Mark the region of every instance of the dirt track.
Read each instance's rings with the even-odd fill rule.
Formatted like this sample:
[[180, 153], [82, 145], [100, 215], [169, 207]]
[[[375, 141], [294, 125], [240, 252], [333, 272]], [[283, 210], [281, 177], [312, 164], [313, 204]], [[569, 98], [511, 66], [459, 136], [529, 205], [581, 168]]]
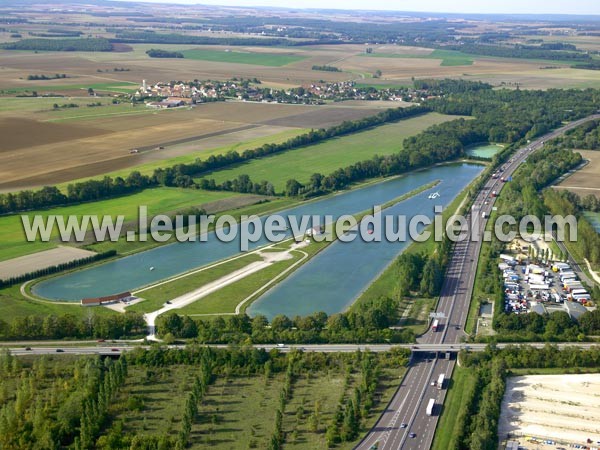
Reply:
[[62, 246], [57, 248], [28, 255], [0, 262], [0, 279], [5, 279], [36, 271], [48, 267], [92, 256], [96, 253], [74, 247]]

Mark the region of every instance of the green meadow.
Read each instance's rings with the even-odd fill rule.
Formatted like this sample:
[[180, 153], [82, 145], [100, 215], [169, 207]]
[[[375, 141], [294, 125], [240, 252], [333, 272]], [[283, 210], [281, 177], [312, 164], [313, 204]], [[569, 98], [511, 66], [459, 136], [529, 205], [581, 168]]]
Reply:
[[199, 60], [228, 63], [246, 64], [279, 67], [287, 65], [305, 59], [303, 56], [275, 53], [267, 53], [232, 51], [225, 51], [205, 49], [192, 49], [182, 51], [184, 58], [194, 60]]
[[415, 59], [437, 59], [441, 60], [440, 66], [457, 66], [472, 65], [474, 61], [473, 57], [458, 51], [437, 49], [428, 54], [407, 54], [385, 53], [379, 53], [361, 54], [361, 56], [370, 57]]
[[332, 139], [316, 144], [240, 164], [224, 169], [205, 174], [201, 178], [214, 179], [218, 183], [234, 179], [240, 175], [245, 174], [249, 175], [253, 182], [270, 181], [275, 187], [276, 191], [281, 192], [289, 178], [294, 178], [301, 182], [307, 182], [313, 173], [318, 172], [326, 175], [337, 169], [369, 158], [377, 154], [382, 155], [391, 154], [400, 150], [404, 139], [416, 134], [433, 125], [456, 119], [459, 116], [449, 116], [436, 113], [430, 113], [345, 136]]

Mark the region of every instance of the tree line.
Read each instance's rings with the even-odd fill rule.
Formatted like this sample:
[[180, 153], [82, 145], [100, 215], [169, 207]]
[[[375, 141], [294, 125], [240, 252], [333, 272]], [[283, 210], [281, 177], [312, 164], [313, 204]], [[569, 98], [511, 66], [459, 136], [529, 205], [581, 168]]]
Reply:
[[[60, 339], [107, 339], [140, 338], [146, 335], [147, 327], [142, 314], [133, 312], [122, 314], [99, 315], [91, 313], [88, 317], [78, 317], [72, 314], [50, 315], [43, 316], [37, 315], [19, 316], [11, 318], [0, 319], [0, 340], [37, 340]], [[78, 304], [72, 307], [80, 307]]]
[[342, 70], [337, 67], [328, 65], [313, 65], [312, 68], [313, 71], [319, 71], [338, 72], [342, 72]]
[[447, 50], [454, 50], [463, 52], [469, 54], [509, 58], [540, 59], [566, 61], [589, 61], [593, 58], [588, 54], [583, 52], [575, 51], [555, 50], [551, 48], [536, 46], [518, 44], [512, 45], [496, 45], [482, 44], [474, 42], [463, 42], [465, 43], [439, 46], [437, 47]]
[[154, 58], [184, 58], [184, 57], [183, 53], [175, 51], [171, 51], [160, 49], [156, 49], [153, 48], [148, 50], [147, 49], [146, 53], [149, 57]]
[[108, 39], [102, 38], [89, 38], [67, 39], [53, 39], [33, 38], [31, 39], [24, 39], [14, 42], [1, 44], [0, 47], [6, 50], [22, 50], [45, 51], [72, 51], [103, 52], [112, 51], [112, 45]]
[[25, 190], [14, 193], [0, 194], [0, 214], [7, 214], [56, 206], [93, 201], [130, 194], [147, 188], [157, 186], [157, 181], [151, 176], [143, 175], [138, 171], [133, 171], [126, 178], [118, 177], [113, 178], [106, 176], [99, 180], [95, 179], [68, 184], [66, 194], [54, 186], [46, 186], [36, 191]]
[[32, 75], [28, 75], [26, 79], [29, 80], [43, 80], [62, 79], [67, 78], [67, 74], [57, 74], [59, 73], [52, 75], [47, 75], [43, 74], [39, 75], [36, 74]]
[[241, 343], [245, 342], [262, 343], [337, 343], [414, 342], [414, 333], [409, 330], [390, 329], [398, 320], [398, 301], [388, 298], [382, 298], [361, 304], [351, 311], [329, 316], [322, 311], [303, 317], [290, 318], [284, 315], [275, 316], [270, 322], [262, 314], [251, 318], [245, 315], [228, 316], [211, 319], [197, 319], [179, 315], [173, 312], [159, 316], [157, 323], [157, 332], [166, 339], [180, 338], [193, 339], [201, 343]]
[[552, 141], [552, 144], [560, 148], [590, 150], [600, 150], [600, 120], [594, 120], [583, 124], [573, 129], [568, 131], [562, 136]]

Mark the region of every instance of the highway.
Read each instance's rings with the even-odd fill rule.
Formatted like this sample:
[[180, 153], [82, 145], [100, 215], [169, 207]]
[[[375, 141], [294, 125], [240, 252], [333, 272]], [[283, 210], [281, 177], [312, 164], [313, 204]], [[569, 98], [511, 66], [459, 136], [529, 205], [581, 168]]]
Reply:
[[[483, 234], [488, 220], [481, 217], [484, 212], [488, 218], [496, 201], [491, 192], [500, 193], [504, 184], [499, 178], [510, 178], [518, 166], [533, 152], [542, 147], [544, 142], [554, 138], [588, 121], [598, 119], [600, 115], [593, 115], [569, 124], [529, 143], [526, 147], [517, 150], [511, 159], [503, 165], [504, 170], [498, 178], [489, 178], [474, 200], [471, 210], [466, 218], [468, 224], [474, 224], [462, 232], [466, 238], [455, 244], [436, 311], [445, 318], [440, 319], [441, 328], [435, 332], [430, 329], [418, 339], [418, 346], [422, 347], [426, 344], [459, 344], [465, 337], [464, 328], [468, 314]], [[456, 360], [445, 360], [435, 357], [428, 359], [418, 359], [410, 366], [405, 378], [386, 409], [373, 428], [354, 449], [360, 450], [417, 449], [422, 450], [431, 448], [439, 415], [435, 413], [430, 417], [425, 414], [426, 406], [430, 398], [435, 398], [438, 414], [445, 398], [446, 389], [437, 390], [430, 385], [441, 372], [451, 376]], [[470, 215], [474, 215], [472, 223]]]
[[[360, 344], [313, 344], [281, 346], [276, 344], [256, 344], [251, 347], [268, 351], [276, 349], [284, 353], [294, 350], [300, 350], [304, 352], [341, 353], [352, 353], [357, 351], [386, 352], [396, 348], [404, 348], [412, 351], [412, 363], [416, 364], [424, 358], [431, 358], [431, 354], [449, 352], [454, 354], [462, 350], [477, 352], [485, 350], [487, 344], [480, 343], [440, 344], [428, 343], [430, 344], [374, 344], [370, 345]], [[93, 341], [86, 341], [87, 345], [69, 346], [70, 341], [58, 342], [44, 343], [38, 342], [34, 345], [25, 341], [12, 343], [8, 346], [3, 347], [15, 356], [28, 355], [69, 354], [74, 355], [101, 355], [118, 354], [140, 348], [149, 349], [157, 346], [141, 345], [133, 343], [115, 343], [109, 346], [104, 343], [98, 344]], [[577, 347], [581, 349], [587, 349], [600, 345], [596, 343], [564, 342], [562, 343], [552, 343], [560, 349], [571, 347]], [[525, 345], [537, 348], [542, 348], [548, 344], [541, 342], [533, 342], [520, 344], [499, 343], [495, 346], [500, 349], [518, 345]], [[166, 345], [162, 348], [179, 349], [184, 349], [186, 345]], [[233, 346], [216, 344], [206, 347], [227, 349]]]

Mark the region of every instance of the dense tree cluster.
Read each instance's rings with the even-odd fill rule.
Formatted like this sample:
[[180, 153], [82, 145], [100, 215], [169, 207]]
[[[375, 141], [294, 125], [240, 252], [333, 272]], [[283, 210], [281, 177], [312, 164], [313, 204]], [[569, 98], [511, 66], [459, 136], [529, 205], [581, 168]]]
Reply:
[[[364, 420], [368, 417], [370, 410], [374, 403], [374, 397], [377, 387], [380, 374], [373, 355], [366, 354], [361, 363], [361, 379], [360, 384], [355, 387], [352, 392], [353, 395], [346, 395], [347, 387], [343, 390], [343, 394], [339, 400], [335, 413], [331, 422], [326, 430], [326, 444], [330, 449], [343, 442], [350, 442], [356, 439], [363, 426]], [[347, 386], [350, 381], [349, 372], [344, 380]]]
[[124, 179], [120, 177], [113, 178], [107, 176], [99, 180], [90, 180], [69, 184], [66, 195], [56, 187], [47, 186], [35, 191], [26, 190], [15, 193], [0, 194], [0, 214], [12, 213], [44, 208], [54, 206], [92, 201], [129, 194], [158, 184], [153, 177], [142, 175], [137, 171], [133, 171]]
[[96, 51], [103, 52], [112, 51], [112, 44], [106, 38], [90, 38], [68, 39], [51, 39], [34, 38], [30, 39], [25, 39], [15, 42], [1, 44], [1, 48], [8, 50], [22, 50], [45, 51], [81, 51], [92, 52]]
[[27, 76], [27, 80], [43, 80], [62, 79], [67, 78], [67, 75], [65, 74], [43, 75], [45, 74], [39, 75], [35, 74], [37, 75], [29, 75]]
[[146, 335], [147, 327], [142, 314], [130, 312], [124, 314], [108, 315], [97, 315], [91, 314], [87, 317], [80, 318], [70, 314], [39, 316], [35, 315], [10, 318], [0, 319], [0, 339], [9, 340], [63, 339], [67, 338], [86, 339], [114, 339], [142, 337]]
[[[582, 160], [581, 154], [568, 150], [556, 149], [549, 145], [529, 156], [526, 163], [522, 165], [509, 182], [504, 186], [500, 203], [503, 214], [510, 214], [518, 221], [526, 215], [534, 215], [541, 218], [547, 210], [538, 192], [568, 171], [578, 166]], [[566, 215], [566, 210], [559, 213]]]
[[83, 35], [82, 31], [75, 30], [59, 29], [51, 29], [46, 32], [29, 32], [29, 35], [35, 37], [47, 38], [68, 37], [78, 37]]
[[44, 357], [34, 360], [31, 367], [22, 367], [20, 361], [4, 352], [0, 357], [0, 373], [3, 383], [8, 379], [15, 383], [15, 391], [9, 395], [7, 389], [10, 384], [3, 384], [3, 390], [0, 411], [0, 448], [43, 448], [47, 449], [68, 448], [88, 449], [93, 448], [99, 434], [108, 421], [108, 409], [127, 377], [127, 363], [124, 358], [112, 363], [111, 359], [87, 358], [66, 364], [54, 364], [50, 366], [48, 360]]
[[[357, 384], [345, 388], [363, 426], [364, 416], [379, 399], [374, 394], [381, 389], [381, 379], [377, 376], [389, 368], [395, 371], [407, 364], [409, 352], [397, 348], [385, 353], [304, 353], [296, 350], [285, 353], [255, 349], [250, 346], [236, 348], [220, 349], [190, 345], [183, 349], [169, 349], [155, 345], [148, 349], [138, 348], [124, 354], [116, 361], [95, 356], [84, 356], [76, 358], [39, 356], [33, 359], [16, 358], [5, 351], [0, 353], [0, 448], [52, 449], [65, 448], [89, 449], [169, 450], [188, 448], [192, 437], [197, 444], [198, 435], [191, 433], [192, 425], [219, 418], [204, 416], [200, 408], [217, 378], [246, 380], [250, 377], [264, 377], [266, 384], [282, 380], [279, 405], [274, 424], [270, 448], [280, 448], [287, 438], [282, 420], [286, 412], [285, 408], [294, 395], [294, 384], [297, 378], [343, 374], [352, 375]], [[147, 430], [132, 422], [128, 413], [154, 409], [145, 404], [144, 386], [158, 383], [173, 370], [181, 370], [190, 375], [190, 380], [181, 379], [183, 402], [179, 405], [168, 430]], [[311, 414], [307, 419], [313, 433], [324, 432], [324, 420], [318, 400], [311, 411], [298, 410], [295, 415]], [[344, 431], [357, 435], [363, 428], [349, 429], [350, 420], [345, 420]], [[130, 389], [135, 386], [141, 393], [132, 395]], [[170, 402], [172, 397], [168, 396], [161, 401]]]
[[586, 123], [569, 131], [562, 136], [552, 141], [552, 145], [561, 148], [587, 150], [600, 150], [600, 120], [594, 120]]
[[318, 71], [338, 72], [342, 72], [342, 70], [337, 67], [328, 65], [313, 65], [311, 70]]
[[155, 58], [184, 58], [184, 56], [181, 52], [164, 50], [162, 49], [153, 49], [146, 50], [146, 54], [150, 57]]
[[420, 79], [418, 80], [414, 80], [413, 84], [415, 89], [427, 91], [431, 95], [443, 95], [485, 90], [491, 90], [494, 86], [480, 81], [467, 81], [460, 79]]
[[555, 49], [544, 46], [537, 46], [517, 44], [513, 45], [496, 45], [482, 44], [474, 42], [465, 42], [461, 44], [445, 45], [439, 48], [461, 51], [468, 54], [510, 58], [540, 59], [566, 61], [588, 61], [592, 59], [588, 53], [576, 51], [569, 51]]
[[322, 312], [303, 317], [289, 318], [283, 315], [276, 316], [270, 322], [263, 316], [249, 317], [245, 315], [231, 316], [197, 320], [171, 313], [160, 316], [157, 322], [157, 330], [162, 336], [169, 334], [179, 338], [193, 338], [202, 343], [240, 343], [244, 342], [263, 343], [277, 343], [281, 342], [294, 343], [389, 342], [413, 342], [414, 334], [408, 330], [389, 329], [398, 321], [398, 302], [388, 298], [382, 298], [376, 301], [360, 304], [350, 311], [329, 316]]
[[218, 37], [199, 36], [169, 33], [157, 33], [147, 30], [145, 31], [121, 31], [117, 33], [114, 42], [125, 43], [141, 43], [164, 44], [210, 45], [247, 46], [271, 46], [288, 45], [293, 42], [287, 39], [267, 38], [241, 37]]
[[[600, 266], [600, 235], [593, 225], [586, 219], [572, 194], [567, 191], [559, 191], [550, 189], [544, 192], [544, 205], [550, 213], [563, 215], [572, 214], [577, 216], [577, 240], [568, 244], [575, 248], [577, 253], [583, 258], [587, 258], [594, 267]], [[597, 198], [596, 200], [590, 200], [589, 203], [598, 206]]]
[[430, 255], [419, 253], [402, 253], [397, 259], [394, 264], [396, 271], [396, 291], [399, 296], [408, 296], [412, 293], [416, 293], [420, 296], [431, 297], [438, 296], [441, 290], [444, 278], [444, 274], [447, 266], [451, 249], [451, 241], [445, 237], [444, 240], [437, 244], [435, 249]]

